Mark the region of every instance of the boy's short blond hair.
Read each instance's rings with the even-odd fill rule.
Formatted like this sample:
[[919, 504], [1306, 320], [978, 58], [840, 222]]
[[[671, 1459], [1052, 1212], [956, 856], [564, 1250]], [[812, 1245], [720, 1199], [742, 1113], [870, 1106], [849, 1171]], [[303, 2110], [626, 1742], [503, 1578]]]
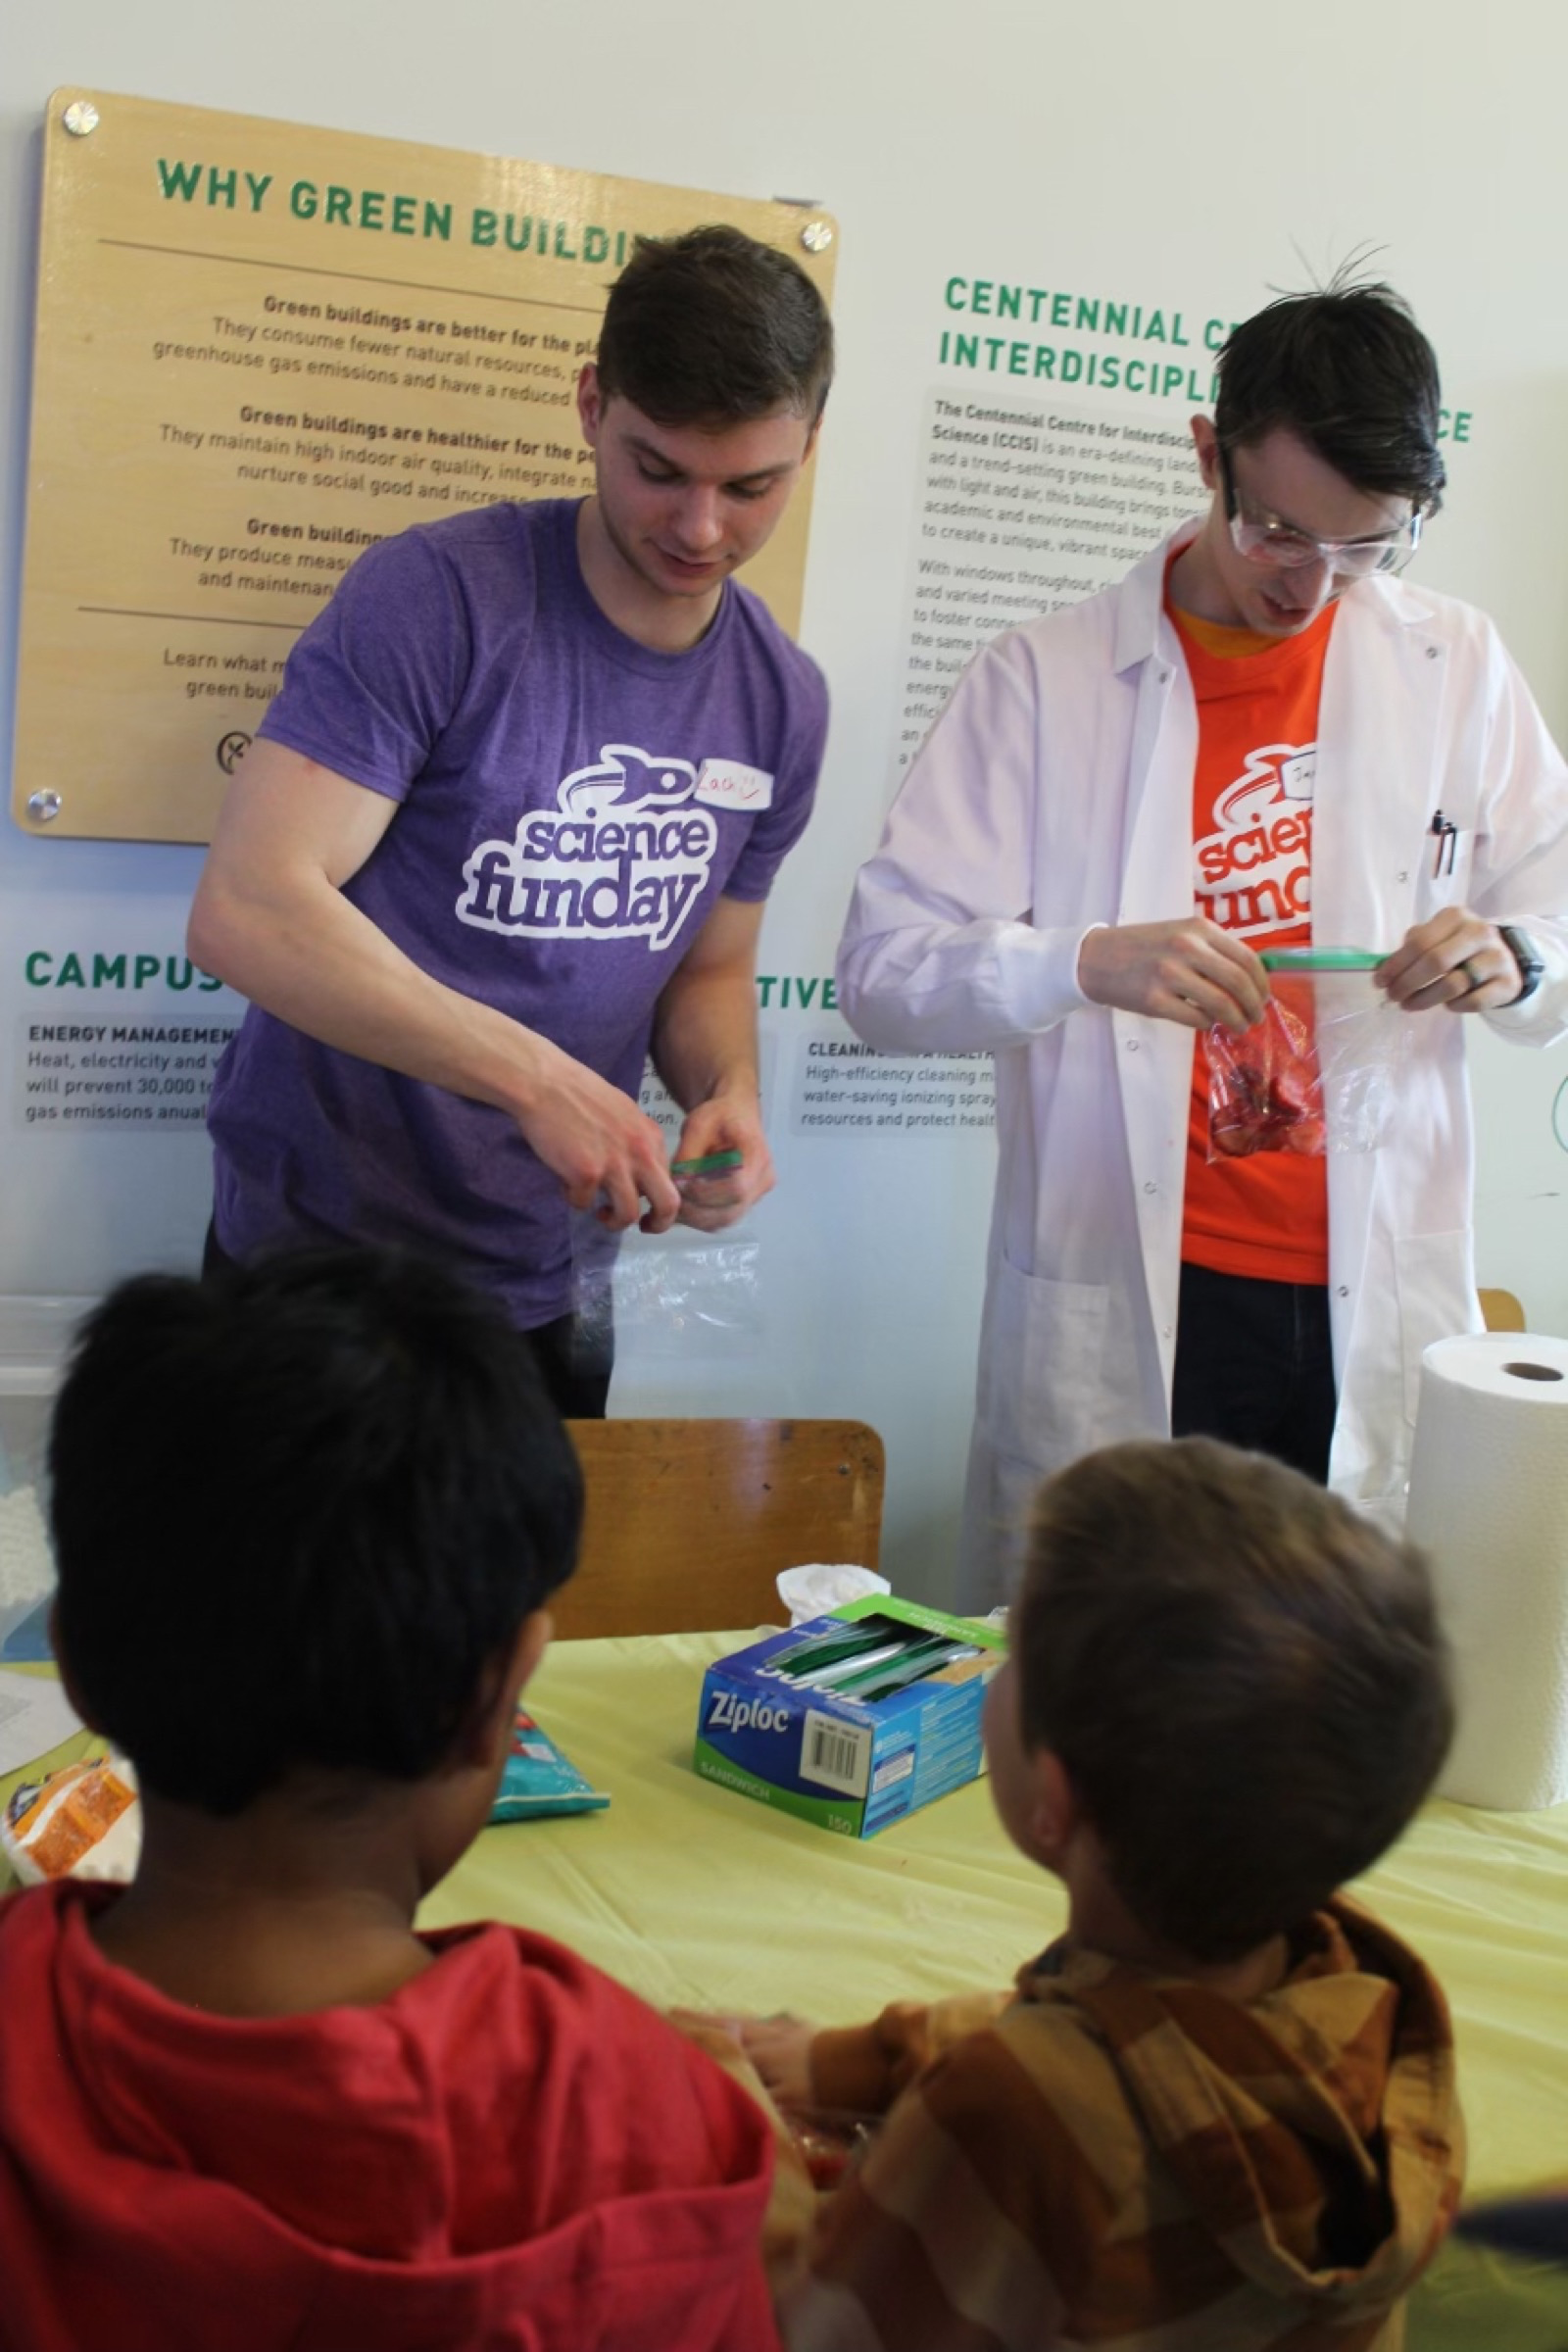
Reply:
[[1012, 1625], [1024, 1742], [1057, 1754], [1102, 1840], [1117, 1890], [1147, 1932], [1205, 1962], [1237, 1958], [1310, 1912], [1387, 1850], [1428, 1791], [1452, 1735], [1450, 1676], [1424, 1557], [1285, 1465], [1202, 1439], [1110, 1446], [1051, 1478], [1037, 1501], [1027, 1571]]

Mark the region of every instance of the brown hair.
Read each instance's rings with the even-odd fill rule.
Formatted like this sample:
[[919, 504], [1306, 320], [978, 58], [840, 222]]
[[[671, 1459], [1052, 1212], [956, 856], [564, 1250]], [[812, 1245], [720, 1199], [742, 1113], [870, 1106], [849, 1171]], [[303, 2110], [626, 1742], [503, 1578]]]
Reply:
[[814, 422], [824, 406], [833, 370], [833, 329], [823, 299], [806, 272], [788, 256], [729, 225], [717, 223], [668, 238], [640, 237], [607, 303], [597, 354], [598, 378], [605, 397], [623, 396], [654, 421], [666, 425], [748, 422], [784, 408]]
[[1146, 1931], [1201, 1960], [1235, 1959], [1305, 1915], [1385, 1852], [1427, 1793], [1452, 1735], [1448, 1666], [1424, 1557], [1285, 1465], [1201, 1439], [1110, 1446], [1053, 1477], [1039, 1496], [1023, 1592], [1012, 1616], [1024, 1742], [1056, 1753], [1103, 1845], [1115, 1887]]

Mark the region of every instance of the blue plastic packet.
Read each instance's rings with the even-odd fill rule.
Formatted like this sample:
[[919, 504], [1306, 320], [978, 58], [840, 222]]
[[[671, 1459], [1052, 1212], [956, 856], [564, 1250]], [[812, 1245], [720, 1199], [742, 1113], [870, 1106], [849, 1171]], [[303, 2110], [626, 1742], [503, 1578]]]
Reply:
[[52, 1592], [38, 1602], [32, 1610], [11, 1629], [0, 1647], [0, 1664], [49, 1662], [54, 1655], [50, 1639], [49, 1622], [54, 1597]]
[[489, 1818], [492, 1823], [603, 1809], [611, 1802], [608, 1793], [594, 1789], [525, 1708], [517, 1707], [502, 1778]]

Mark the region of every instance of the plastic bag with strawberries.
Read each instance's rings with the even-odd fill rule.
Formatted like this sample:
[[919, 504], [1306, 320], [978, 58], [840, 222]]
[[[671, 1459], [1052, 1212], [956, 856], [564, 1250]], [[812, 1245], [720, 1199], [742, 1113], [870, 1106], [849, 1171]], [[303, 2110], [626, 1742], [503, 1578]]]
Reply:
[[830, 2191], [840, 2186], [853, 2165], [861, 2158], [881, 2125], [882, 2117], [858, 2112], [818, 2109], [791, 2110], [787, 2117], [790, 2132], [803, 2156], [813, 2186], [820, 2191]]
[[1398, 1074], [1408, 1041], [1408, 1020], [1371, 983], [1368, 970], [1298, 964], [1271, 974], [1271, 998], [1259, 1022], [1240, 1035], [1217, 1025], [1204, 1034], [1208, 1078], [1208, 1159], [1215, 1161], [1273, 1152], [1317, 1157], [1331, 1152], [1369, 1152], [1378, 1148], [1391, 1130], [1396, 1102]]
[[1268, 1152], [1288, 1152], [1320, 1156], [1326, 1149], [1326, 1123], [1323, 1115], [1321, 1075], [1310, 1027], [1274, 995], [1257, 1024], [1240, 1035], [1216, 1024], [1205, 1035], [1209, 1087], [1209, 1157], [1211, 1161]]

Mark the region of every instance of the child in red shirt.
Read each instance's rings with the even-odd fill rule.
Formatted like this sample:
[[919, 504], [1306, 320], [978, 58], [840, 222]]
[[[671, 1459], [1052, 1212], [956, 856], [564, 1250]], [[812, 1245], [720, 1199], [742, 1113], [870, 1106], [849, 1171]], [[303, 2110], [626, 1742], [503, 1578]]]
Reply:
[[221, 2343], [227, 2352], [413, 2352], [442, 2346], [750, 2352], [776, 2344], [760, 2243], [808, 2202], [760, 2107], [690, 2041], [612, 1981], [549, 1939], [496, 1924], [420, 1936], [415, 1908], [484, 1826], [502, 1768], [514, 1700], [549, 1641], [548, 1596], [572, 1571], [581, 1516], [581, 1473], [521, 1337], [445, 1273], [406, 1258], [345, 1250], [248, 1270], [220, 1290], [157, 1276], [126, 1283], [90, 1319], [58, 1402], [51, 1456], [61, 1668], [79, 1711], [130, 1756], [141, 1780], [145, 1832], [139, 1875], [128, 1891], [66, 1883], [0, 1902], [0, 2331], [10, 2352], [178, 2352]]

